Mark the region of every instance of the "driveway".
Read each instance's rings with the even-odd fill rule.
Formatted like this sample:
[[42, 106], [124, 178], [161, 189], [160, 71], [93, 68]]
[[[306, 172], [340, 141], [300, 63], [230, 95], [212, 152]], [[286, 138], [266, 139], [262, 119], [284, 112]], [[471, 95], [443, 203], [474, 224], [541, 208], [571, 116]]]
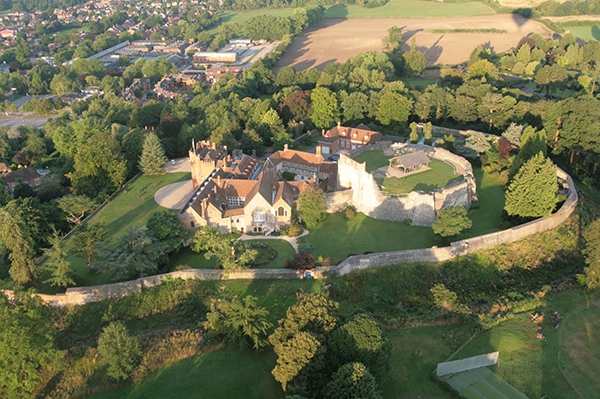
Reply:
[[165, 172], [167, 173], [186, 172], [191, 172], [191, 166], [189, 162], [189, 158], [179, 158], [177, 159], [169, 160], [169, 162], [165, 168]]
[[170, 209], [180, 210], [184, 208], [194, 192], [192, 180], [188, 180], [170, 184], [157, 191], [154, 196], [155, 201], [161, 206]]

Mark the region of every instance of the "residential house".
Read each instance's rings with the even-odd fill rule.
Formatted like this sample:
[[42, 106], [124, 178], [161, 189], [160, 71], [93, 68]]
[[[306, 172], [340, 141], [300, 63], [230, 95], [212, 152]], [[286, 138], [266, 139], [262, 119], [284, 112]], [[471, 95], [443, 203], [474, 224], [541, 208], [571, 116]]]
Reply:
[[317, 184], [325, 183], [324, 188], [331, 190], [335, 190], [337, 177], [337, 164], [332, 162], [325, 161], [321, 153], [321, 147], [317, 145], [315, 154], [302, 151], [298, 151], [289, 149], [286, 143], [284, 150], [276, 152], [267, 159], [275, 166], [279, 178], [285, 172], [294, 174], [294, 180], [316, 180]]
[[347, 152], [366, 145], [388, 140], [385, 136], [378, 132], [371, 130], [368, 126], [361, 124], [355, 128], [343, 126], [338, 122], [338, 125], [327, 131], [323, 131], [323, 135], [318, 142], [322, 149], [322, 154], [333, 154], [341, 152]]
[[2, 180], [8, 191], [12, 194], [15, 186], [21, 182], [25, 182], [34, 188], [38, 187], [42, 182], [42, 177], [35, 169], [26, 167], [9, 173], [3, 174], [0, 178]]
[[0, 174], [7, 173], [11, 171], [10, 167], [4, 163], [0, 162]]
[[242, 66], [222, 66], [220, 67], [214, 67], [206, 69], [205, 74], [206, 81], [209, 86], [211, 86], [220, 80], [224, 76], [229, 73], [236, 78], [242, 73]]

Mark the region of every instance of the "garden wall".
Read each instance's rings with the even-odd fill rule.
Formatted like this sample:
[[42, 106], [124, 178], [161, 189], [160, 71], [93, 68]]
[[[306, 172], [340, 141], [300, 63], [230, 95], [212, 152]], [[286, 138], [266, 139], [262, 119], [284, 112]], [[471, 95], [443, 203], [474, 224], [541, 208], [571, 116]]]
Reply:
[[[440, 262], [448, 260], [456, 256], [463, 255], [490, 248], [500, 244], [515, 242], [530, 235], [559, 227], [576, 210], [578, 195], [571, 177], [558, 167], [556, 176], [563, 181], [563, 186], [569, 190], [567, 199], [556, 213], [507, 230], [451, 243], [450, 247], [420, 249], [362, 255], [349, 257], [336, 266], [328, 268], [317, 267], [313, 272], [313, 278], [319, 278], [343, 276], [353, 271], [407, 262]], [[294, 279], [303, 277], [303, 273], [287, 269], [268, 269], [246, 270], [234, 273], [226, 273], [221, 270], [209, 269], [191, 269], [154, 276], [150, 276], [127, 282], [90, 287], [70, 288], [63, 294], [51, 295], [37, 294], [44, 302], [54, 306], [80, 305], [112, 298], [118, 298], [131, 293], [136, 293], [160, 284], [166, 279], [185, 279], [211, 280], [234, 279]], [[5, 295], [12, 296], [12, 291], [6, 290]]]

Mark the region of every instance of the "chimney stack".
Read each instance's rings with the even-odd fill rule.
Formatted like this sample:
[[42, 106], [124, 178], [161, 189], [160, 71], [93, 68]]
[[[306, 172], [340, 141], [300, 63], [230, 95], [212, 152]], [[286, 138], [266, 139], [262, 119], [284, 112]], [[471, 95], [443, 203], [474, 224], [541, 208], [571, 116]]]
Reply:
[[318, 156], [322, 156], [322, 149], [320, 145], [317, 145], [316, 148], [316, 155]]
[[284, 144], [284, 151], [288, 151], [288, 144], [286, 144], [288, 143]]
[[322, 129], [322, 136], [325, 136], [325, 129]]
[[255, 149], [253, 149], [252, 152], [252, 156], [253, 158], [257, 158], [257, 153]]
[[337, 124], [338, 130], [341, 126], [341, 122], [339, 121], [338, 120]]
[[220, 186], [221, 186], [221, 177], [219, 174], [217, 177], [217, 185]]

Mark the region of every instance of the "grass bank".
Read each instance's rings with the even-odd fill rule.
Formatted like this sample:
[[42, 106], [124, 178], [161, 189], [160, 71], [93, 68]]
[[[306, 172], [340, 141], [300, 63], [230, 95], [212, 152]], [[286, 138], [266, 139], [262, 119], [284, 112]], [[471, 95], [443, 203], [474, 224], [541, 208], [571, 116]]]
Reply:
[[[101, 209], [85, 223], [104, 223], [108, 230], [107, 239], [113, 240], [122, 235], [130, 225], [140, 224], [145, 225], [152, 214], [162, 209], [154, 200], [154, 194], [161, 188], [169, 184], [190, 179], [190, 173], [170, 173], [153, 177], [145, 176], [139, 176], [118, 193]], [[88, 286], [108, 283], [110, 279], [109, 273], [90, 273], [87, 267], [85, 259], [72, 253], [75, 249], [72, 238], [67, 240], [67, 248], [71, 253], [68, 259], [73, 270], [76, 286]], [[46, 293], [57, 293], [57, 288], [44, 285], [39, 291]]]

